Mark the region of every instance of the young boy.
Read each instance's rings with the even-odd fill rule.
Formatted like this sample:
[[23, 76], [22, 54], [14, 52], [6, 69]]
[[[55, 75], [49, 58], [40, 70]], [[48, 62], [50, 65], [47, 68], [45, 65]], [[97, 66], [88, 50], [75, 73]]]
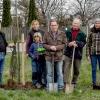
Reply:
[[40, 33], [38, 32], [37, 32], [33, 35], [33, 39], [34, 39], [32, 44], [29, 50], [29, 56], [31, 57], [32, 63], [32, 79], [33, 85], [37, 88], [41, 88], [42, 84], [43, 69], [44, 65], [45, 67], [45, 62], [44, 53], [45, 49], [43, 47], [42, 41], [42, 37]]

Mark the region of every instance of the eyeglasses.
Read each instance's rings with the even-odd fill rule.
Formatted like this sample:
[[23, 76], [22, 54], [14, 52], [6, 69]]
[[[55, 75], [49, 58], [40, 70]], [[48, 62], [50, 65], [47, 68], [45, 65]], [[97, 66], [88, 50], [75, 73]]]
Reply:
[[52, 26], [59, 26], [57, 25], [49, 25]]

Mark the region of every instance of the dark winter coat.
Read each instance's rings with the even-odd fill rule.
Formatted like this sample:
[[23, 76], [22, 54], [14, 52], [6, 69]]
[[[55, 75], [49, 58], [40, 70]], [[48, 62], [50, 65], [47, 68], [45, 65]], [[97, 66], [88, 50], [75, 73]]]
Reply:
[[0, 31], [0, 52], [4, 52], [6, 55], [6, 48], [8, 45], [7, 40], [6, 42], [5, 34], [4, 33]]
[[28, 34], [26, 41], [26, 53], [29, 54], [29, 49], [31, 45], [33, 42], [33, 36], [35, 32], [40, 32], [43, 37], [44, 33], [42, 30], [38, 29], [40, 30], [36, 30], [38, 31], [32, 29]]
[[[79, 46], [77, 48], [76, 46], [75, 52], [75, 56], [73, 56], [77, 59], [82, 59], [83, 46], [84, 47], [86, 43], [86, 37], [85, 33], [80, 30], [78, 33], [78, 34], [75, 40], [77, 45]], [[64, 55], [69, 56], [67, 57], [72, 57], [73, 51], [73, 47], [66, 46]], [[68, 43], [73, 41], [72, 38], [72, 29], [69, 29], [65, 31], [68, 42]]]

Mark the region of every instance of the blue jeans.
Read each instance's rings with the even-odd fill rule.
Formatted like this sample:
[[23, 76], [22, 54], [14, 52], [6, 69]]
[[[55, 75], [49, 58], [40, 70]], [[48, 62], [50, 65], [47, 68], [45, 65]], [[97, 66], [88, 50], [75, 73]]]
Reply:
[[96, 75], [97, 65], [97, 61], [99, 65], [99, 70], [100, 68], [100, 55], [92, 55], [90, 56], [91, 60], [92, 70], [92, 80], [93, 84], [96, 84]]
[[[64, 85], [63, 80], [63, 75], [62, 71], [63, 61], [56, 61], [58, 62], [54, 62], [56, 69], [57, 77], [58, 89], [63, 89]], [[49, 87], [49, 83], [52, 83], [53, 75], [52, 66], [53, 68], [52, 63], [53, 62], [47, 61], [46, 62], [47, 76], [47, 89]]]
[[4, 64], [5, 54], [2, 52], [0, 52], [0, 85], [2, 82], [2, 76]]

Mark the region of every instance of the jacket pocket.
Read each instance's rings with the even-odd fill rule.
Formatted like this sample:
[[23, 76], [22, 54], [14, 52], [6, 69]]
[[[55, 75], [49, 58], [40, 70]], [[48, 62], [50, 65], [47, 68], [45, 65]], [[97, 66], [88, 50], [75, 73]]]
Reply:
[[57, 45], [63, 44], [62, 43], [62, 38], [59, 37], [57, 40]]

